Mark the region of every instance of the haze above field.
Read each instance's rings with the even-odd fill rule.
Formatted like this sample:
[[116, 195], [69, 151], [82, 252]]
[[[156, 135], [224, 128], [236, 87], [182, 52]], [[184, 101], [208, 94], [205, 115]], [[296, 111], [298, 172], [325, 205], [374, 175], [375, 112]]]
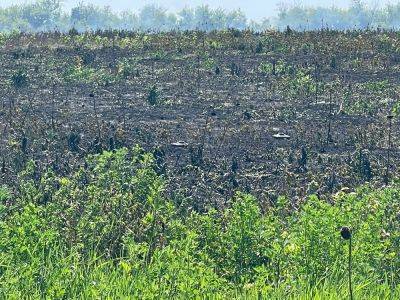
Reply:
[[[156, 4], [168, 9], [170, 12], [176, 12], [186, 7], [194, 7], [200, 5], [208, 5], [213, 8], [220, 7], [227, 10], [231, 10], [240, 8], [246, 15], [249, 18], [255, 20], [259, 20], [277, 15], [277, 8], [282, 4], [312, 6], [319, 6], [330, 7], [334, 6], [344, 8], [348, 8], [353, 1], [349, 0], [338, 0], [334, 1], [330, 0], [287, 1], [277, 0], [254, 0], [252, 1], [240, 0], [160, 0], [156, 1], [152, 0], [144, 0], [140, 1], [124, 0], [115, 1], [111, 0], [89, 0], [85, 1], [77, 0], [64, 0], [64, 7], [68, 10], [82, 2], [86, 3], [90, 3], [101, 6], [109, 6], [114, 10], [138, 10], [144, 6], [150, 4]], [[394, 0], [386, 0], [382, 1], [372, 0], [361, 1], [367, 4], [371, 7], [382, 7], [388, 4], [398, 3], [400, 1]], [[4, 0], [0, 2], [0, 7], [4, 7], [17, 4], [31, 3], [31, 0]]]

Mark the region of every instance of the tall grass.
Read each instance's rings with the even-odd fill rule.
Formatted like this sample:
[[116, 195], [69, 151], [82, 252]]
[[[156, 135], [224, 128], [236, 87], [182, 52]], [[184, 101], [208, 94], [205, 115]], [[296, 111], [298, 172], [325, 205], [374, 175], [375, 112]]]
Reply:
[[198, 213], [176, 205], [173, 199], [168, 199], [163, 196], [164, 180], [155, 173], [153, 157], [138, 148], [131, 150], [123, 149], [89, 157], [85, 165], [68, 177], [62, 178], [49, 171], [41, 173], [33, 161], [19, 177], [19, 188], [12, 193], [5, 187], [0, 188], [0, 299], [40, 298], [55, 299], [129, 298], [152, 299], [234, 298], [244, 299], [344, 299], [349, 297], [347, 269], [347, 245], [340, 235], [340, 228], [347, 225], [352, 229], [353, 291], [355, 299], [400, 299], [400, 220], [400, 188], [396, 185], [379, 190], [364, 187], [351, 194], [338, 193], [330, 203], [312, 196], [297, 209], [293, 208], [289, 199], [281, 198], [265, 212], [261, 212], [256, 199], [250, 195], [237, 193], [226, 210], [220, 211], [210, 208], [206, 213]]

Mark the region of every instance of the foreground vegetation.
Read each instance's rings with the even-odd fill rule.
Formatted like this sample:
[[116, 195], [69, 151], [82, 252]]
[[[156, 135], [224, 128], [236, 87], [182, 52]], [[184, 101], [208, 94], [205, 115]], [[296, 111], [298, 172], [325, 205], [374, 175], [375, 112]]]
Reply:
[[345, 225], [351, 226], [353, 237], [353, 272], [354, 295], [356, 299], [398, 299], [400, 295], [400, 201], [400, 187], [395, 183], [391, 187], [375, 190], [365, 187], [353, 193], [338, 192], [329, 203], [312, 196], [297, 204], [286, 198], [281, 198], [265, 207], [260, 207], [254, 197], [238, 192], [225, 209], [218, 211], [210, 207], [202, 213], [194, 211], [190, 201], [177, 198], [167, 199], [163, 192], [167, 183], [159, 176], [153, 156], [137, 147], [131, 150], [122, 149], [87, 157], [83, 165], [67, 176], [62, 177], [49, 170], [40, 175], [33, 160], [18, 177], [18, 187], [12, 191], [4, 185], [0, 190], [0, 298], [20, 299], [24, 297], [58, 299], [75, 298], [120, 298], [127, 297], [147, 299], [162, 298], [188, 299], [195, 298], [251, 298], [342, 299], [348, 297], [347, 242], [340, 237], [340, 228]]

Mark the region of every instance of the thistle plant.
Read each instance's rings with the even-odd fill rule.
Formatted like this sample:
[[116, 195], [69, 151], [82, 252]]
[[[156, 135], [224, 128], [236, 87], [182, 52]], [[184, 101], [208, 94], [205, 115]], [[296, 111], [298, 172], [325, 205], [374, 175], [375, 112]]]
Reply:
[[351, 300], [355, 299], [353, 298], [352, 279], [352, 237], [351, 230], [350, 228], [345, 226], [341, 228], [341, 235], [344, 240], [348, 240], [349, 241], [348, 246], [348, 268], [349, 288], [349, 296], [350, 300]]

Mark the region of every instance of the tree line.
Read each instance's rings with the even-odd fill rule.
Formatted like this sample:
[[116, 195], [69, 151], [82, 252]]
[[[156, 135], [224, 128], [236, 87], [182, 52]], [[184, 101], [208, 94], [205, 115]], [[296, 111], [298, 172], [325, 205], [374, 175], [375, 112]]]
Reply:
[[115, 12], [109, 7], [102, 7], [82, 2], [68, 11], [64, 11], [61, 0], [36, 0], [35, 2], [20, 5], [16, 5], [0, 8], [0, 31], [5, 32], [16, 31], [33, 32], [58, 30], [67, 31], [73, 28], [79, 31], [110, 29], [149, 31], [192, 30], [210, 31], [231, 28], [243, 30], [247, 28], [257, 31], [261, 31], [273, 28], [283, 30], [288, 27], [297, 30], [314, 30], [324, 28], [338, 30], [376, 28], [396, 29], [400, 28], [400, 3], [394, 4], [389, 4], [382, 8], [377, 9], [367, 6], [360, 0], [354, 0], [349, 8], [325, 7], [313, 7], [290, 5], [281, 5], [278, 9], [278, 13], [276, 17], [256, 22], [250, 19], [240, 10], [227, 11], [220, 8], [213, 9], [206, 5], [190, 8], [186, 8], [176, 13], [171, 13], [165, 8], [154, 5], [147, 5], [137, 12], [131, 11]]

